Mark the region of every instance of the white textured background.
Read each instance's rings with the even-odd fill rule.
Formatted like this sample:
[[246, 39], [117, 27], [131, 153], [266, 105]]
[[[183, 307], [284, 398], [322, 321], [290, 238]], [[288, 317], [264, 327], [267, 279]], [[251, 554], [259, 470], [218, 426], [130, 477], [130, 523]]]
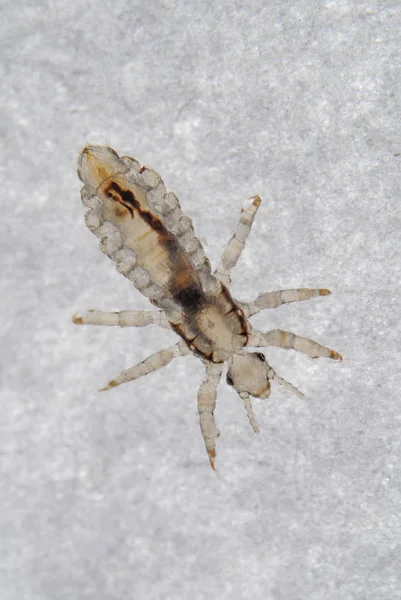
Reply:
[[[271, 1], [52, 1], [2, 0], [0, 8], [1, 84], [1, 243], [0, 600], [107, 600], [136, 599], [393, 600], [401, 598], [400, 199], [400, 73], [401, 9], [399, 1]], [[198, 424], [196, 396], [204, 367], [193, 357], [182, 358], [158, 373], [103, 395], [95, 391], [113, 376], [164, 345], [174, 344], [175, 336], [152, 327], [135, 330], [73, 326], [70, 315], [78, 309], [146, 309], [147, 302], [99, 251], [95, 237], [85, 228], [75, 167], [77, 153], [85, 142], [108, 144], [159, 172], [193, 221], [214, 265], [233, 230], [243, 200], [258, 192], [264, 199], [244, 255], [234, 273], [233, 293], [240, 299], [251, 299], [263, 291], [292, 287], [329, 287], [334, 295], [262, 313], [254, 321], [266, 330], [281, 327], [313, 338], [341, 352], [345, 362], [313, 361], [292, 351], [268, 350], [272, 367], [308, 394], [303, 401], [274, 385], [271, 400], [253, 402], [263, 435], [254, 436], [239, 398], [225, 384], [220, 387], [216, 417], [222, 434], [218, 443], [217, 474], [209, 468]]]

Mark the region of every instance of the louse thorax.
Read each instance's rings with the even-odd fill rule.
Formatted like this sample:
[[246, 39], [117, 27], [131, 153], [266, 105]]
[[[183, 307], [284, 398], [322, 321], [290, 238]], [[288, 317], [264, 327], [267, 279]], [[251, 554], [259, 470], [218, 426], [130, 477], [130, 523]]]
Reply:
[[221, 284], [220, 292], [216, 295], [206, 293], [203, 298], [202, 305], [192, 312], [189, 308], [184, 312], [180, 325], [172, 325], [173, 329], [186, 340], [190, 349], [195, 355], [208, 361], [217, 363], [226, 361], [235, 353], [239, 352], [246, 344], [248, 340], [248, 329], [246, 317], [241, 309], [232, 298], [228, 290], [224, 285]]

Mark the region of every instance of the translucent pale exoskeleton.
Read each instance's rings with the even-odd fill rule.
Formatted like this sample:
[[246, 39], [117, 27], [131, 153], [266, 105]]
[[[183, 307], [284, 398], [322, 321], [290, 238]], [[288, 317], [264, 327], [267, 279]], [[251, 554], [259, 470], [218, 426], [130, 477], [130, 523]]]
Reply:
[[175, 331], [181, 338], [174, 346], [161, 350], [113, 379], [102, 389], [106, 390], [142, 376], [165, 366], [177, 357], [192, 354], [205, 364], [206, 376], [198, 391], [198, 407], [201, 430], [211, 465], [214, 469], [218, 432], [214, 417], [217, 389], [225, 363], [227, 363], [227, 381], [243, 400], [249, 420], [255, 432], [259, 432], [250, 397], [267, 398], [270, 394], [270, 380], [299, 395], [303, 395], [299, 390], [276, 374], [261, 352], [247, 352], [246, 347], [276, 346], [297, 350], [313, 358], [326, 357], [335, 360], [343, 360], [338, 353], [309, 339], [281, 330], [262, 332], [253, 329], [248, 319], [261, 310], [330, 294], [328, 289], [301, 289], [283, 290], [262, 294], [251, 302], [239, 302], [230, 295], [231, 272], [240, 257], [261, 201], [257, 195], [244, 203], [235, 232], [228, 244], [214, 273], [193, 228], [191, 219], [183, 215], [178, 199], [171, 192], [167, 192], [160, 176], [131, 157], [120, 157], [109, 147], [87, 146], [79, 155], [78, 174], [84, 185], [81, 191], [82, 201], [89, 208], [85, 217], [88, 227], [100, 240], [100, 249], [116, 262], [117, 270], [130, 280], [159, 310], [110, 312], [90, 311], [73, 318], [75, 324], [117, 325], [124, 327], [141, 327], [152, 324]]

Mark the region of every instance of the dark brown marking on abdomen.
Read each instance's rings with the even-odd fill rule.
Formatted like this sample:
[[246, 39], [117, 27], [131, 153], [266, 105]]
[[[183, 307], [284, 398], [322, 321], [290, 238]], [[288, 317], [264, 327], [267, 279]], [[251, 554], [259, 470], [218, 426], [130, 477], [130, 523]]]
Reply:
[[143, 210], [131, 190], [123, 190], [117, 182], [112, 182], [105, 191], [111, 198], [125, 206], [130, 212], [133, 219], [134, 217], [134, 210], [138, 212], [139, 217], [151, 228], [158, 233], [159, 242], [167, 251], [172, 262], [177, 262], [177, 254], [181, 250], [177, 240], [174, 235], [170, 232], [159, 218], [147, 210]]
[[180, 290], [178, 290], [173, 294], [175, 299], [183, 308], [188, 310], [195, 311], [203, 304], [204, 300], [204, 295], [202, 290], [196, 284], [192, 284]]
[[111, 182], [109, 186], [105, 189], [105, 193], [111, 198], [128, 209], [133, 219], [134, 217], [134, 210], [137, 211], [138, 216], [152, 229], [157, 233], [159, 243], [166, 251], [173, 266], [169, 280], [168, 287], [173, 298], [184, 310], [194, 312], [200, 308], [204, 303], [204, 293], [196, 271], [189, 261], [185, 253], [181, 248], [175, 236], [169, 231], [161, 220], [150, 211], [142, 209], [132, 190], [124, 190], [117, 182]]

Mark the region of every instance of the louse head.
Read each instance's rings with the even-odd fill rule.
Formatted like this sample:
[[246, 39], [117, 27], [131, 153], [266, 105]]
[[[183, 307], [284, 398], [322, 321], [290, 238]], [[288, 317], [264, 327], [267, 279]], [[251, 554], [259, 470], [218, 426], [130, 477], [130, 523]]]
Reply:
[[259, 398], [268, 398], [270, 395], [270, 384], [268, 376], [268, 370], [269, 366], [266, 362], [265, 356], [260, 352], [248, 353], [242, 352], [234, 354], [230, 360], [227, 375], [227, 383], [232, 386], [238, 393], [245, 392], [252, 396]]
[[96, 193], [99, 187], [108, 179], [115, 176], [117, 174], [126, 170], [117, 153], [112, 149], [108, 147], [98, 146], [86, 146], [81, 152], [78, 159], [78, 176], [85, 185], [89, 193]]

